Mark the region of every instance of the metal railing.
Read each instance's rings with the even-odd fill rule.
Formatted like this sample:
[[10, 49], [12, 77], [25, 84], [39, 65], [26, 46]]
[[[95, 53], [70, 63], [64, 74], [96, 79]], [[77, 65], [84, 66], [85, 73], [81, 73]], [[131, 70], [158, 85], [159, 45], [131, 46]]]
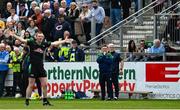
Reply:
[[[121, 21], [115, 25], [111, 27], [105, 31], [88, 41], [88, 42], [92, 44], [89, 45], [92, 45], [104, 38], [117, 36], [117, 38], [120, 42], [119, 43], [120, 47], [124, 47], [124, 45], [123, 45], [125, 41], [125, 39], [132, 39], [131, 38], [137, 40], [142, 39], [146, 36], [148, 36], [147, 34], [149, 33], [145, 33], [140, 36], [142, 38], [138, 38], [131, 36], [130, 37], [130, 38], [129, 38], [126, 36], [123, 35], [127, 34], [127, 31], [130, 30], [129, 28], [131, 28], [131, 31], [132, 30], [138, 26], [142, 26], [143, 25], [143, 21], [139, 21], [139, 23], [135, 24], [133, 24], [133, 22], [135, 19], [136, 18], [141, 18], [142, 16], [143, 15], [147, 13], [148, 12], [152, 13], [155, 6], [156, 7], [158, 4], [155, 3], [159, 0], [156, 0], [145, 7], [141, 9], [135, 13], [131, 15], [127, 18]], [[152, 33], [149, 34], [152, 34], [151, 37], [153, 34], [153, 30]], [[142, 30], [141, 32], [143, 33]], [[143, 37], [141, 36], [145, 36]], [[110, 42], [112, 42], [111, 40]], [[128, 27], [129, 26], [131, 27]]]
[[[180, 40], [180, 24], [177, 23], [180, 22], [180, 12], [179, 14], [178, 12], [180, 8], [179, 5], [180, 5], [180, 1], [176, 3], [160, 13], [161, 14], [155, 14], [154, 23], [154, 36], [156, 36], [156, 38], [167, 41], [172, 45], [176, 44], [180, 44], [179, 42]], [[173, 13], [176, 12], [177, 12], [177, 13]], [[172, 9], [173, 7], [173, 11]]]
[[[128, 56], [127, 58], [126, 56], [127, 54], [131, 54], [137, 57], [140, 56], [146, 57], [151, 56], [162, 56], [162, 60], [160, 61], [180, 61], [180, 53], [176, 52], [172, 52], [160, 53], [140, 53], [136, 52], [132, 53], [126, 52], [120, 52], [121, 58], [124, 60], [122, 61], [127, 61]], [[98, 57], [98, 55], [96, 55], [100, 52], [96, 52], [88, 53], [86, 51], [86, 57], [88, 56], [89, 59], [86, 59], [86, 62], [96, 62], [96, 61]], [[136, 60], [132, 61], [129, 62], [138, 62], [142, 61], [143, 62], [142, 60], [137, 61], [139, 60], [134, 61]]]

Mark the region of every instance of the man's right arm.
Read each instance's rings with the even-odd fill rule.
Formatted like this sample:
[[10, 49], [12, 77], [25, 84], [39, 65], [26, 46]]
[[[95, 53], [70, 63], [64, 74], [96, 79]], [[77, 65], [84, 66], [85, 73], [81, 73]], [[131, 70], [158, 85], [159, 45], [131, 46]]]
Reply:
[[15, 33], [11, 33], [10, 35], [16, 39], [22, 42], [23, 43], [27, 44], [27, 39], [25, 39], [16, 35]]

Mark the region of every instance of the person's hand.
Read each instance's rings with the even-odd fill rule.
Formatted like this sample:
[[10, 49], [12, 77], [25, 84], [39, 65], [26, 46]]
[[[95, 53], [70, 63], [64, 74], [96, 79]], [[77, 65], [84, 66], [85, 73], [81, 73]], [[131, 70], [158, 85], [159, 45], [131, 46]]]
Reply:
[[15, 32], [16, 31], [13, 30], [9, 31], [9, 36], [10, 36], [14, 37], [15, 33]]

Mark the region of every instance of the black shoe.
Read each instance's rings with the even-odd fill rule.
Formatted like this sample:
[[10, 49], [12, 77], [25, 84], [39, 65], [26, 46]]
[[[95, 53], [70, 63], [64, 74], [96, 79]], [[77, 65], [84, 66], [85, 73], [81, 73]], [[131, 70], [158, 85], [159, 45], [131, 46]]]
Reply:
[[100, 99], [104, 101], [105, 99], [106, 98], [102, 98]]
[[54, 106], [51, 104], [50, 103], [48, 100], [43, 102], [43, 106]]
[[111, 101], [112, 99], [113, 98], [108, 98], [107, 101]]
[[26, 99], [25, 101], [25, 105], [28, 106], [29, 106], [29, 99]]

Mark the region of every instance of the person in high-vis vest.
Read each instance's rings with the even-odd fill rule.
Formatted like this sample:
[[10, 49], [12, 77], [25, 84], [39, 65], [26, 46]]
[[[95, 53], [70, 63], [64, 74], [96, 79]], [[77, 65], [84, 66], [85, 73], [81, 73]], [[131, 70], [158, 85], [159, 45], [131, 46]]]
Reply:
[[73, 39], [70, 38], [70, 34], [69, 31], [65, 31], [64, 34], [64, 39], [66, 39], [66, 42], [63, 44], [62, 45], [60, 48], [58, 55], [60, 63], [61, 62], [63, 62], [63, 61], [67, 62], [68, 60], [68, 54], [71, 47], [71, 42], [72, 44]]
[[72, 42], [72, 46], [69, 51], [68, 54], [68, 58], [69, 62], [81, 62], [85, 61], [85, 54], [83, 50], [79, 48], [78, 49], [77, 41], [73, 40]]
[[17, 86], [20, 88], [20, 92], [22, 95], [22, 82], [21, 84], [22, 79], [22, 75], [21, 71], [22, 73], [21, 69], [22, 57], [23, 53], [21, 52], [20, 52], [19, 48], [15, 47], [14, 50], [14, 55], [13, 53], [11, 62], [13, 66], [12, 70], [13, 68], [13, 89], [12, 93], [13, 91], [13, 96], [17, 95], [16, 94], [16, 90]]

